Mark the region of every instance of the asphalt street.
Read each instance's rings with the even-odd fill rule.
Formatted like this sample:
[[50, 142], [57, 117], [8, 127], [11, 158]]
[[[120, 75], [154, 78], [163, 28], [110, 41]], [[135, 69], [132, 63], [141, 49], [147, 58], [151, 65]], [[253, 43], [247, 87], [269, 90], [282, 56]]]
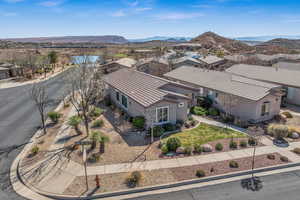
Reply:
[[290, 172], [261, 177], [261, 179], [263, 182], [263, 188], [259, 191], [254, 192], [250, 190], [244, 189], [241, 186], [241, 181], [236, 181], [227, 183], [204, 187], [186, 190], [167, 193], [147, 196], [135, 198], [129, 200], [300, 200], [300, 171], [293, 171], [295, 172]]
[[[38, 129], [41, 125], [40, 117], [36, 107], [31, 99], [29, 94], [32, 86], [31, 84], [27, 85], [21, 86], [13, 88], [0, 89], [0, 149], [2, 149], [14, 145], [19, 145], [28, 142], [32, 136]], [[12, 189], [10, 184], [9, 173], [10, 166], [17, 155], [23, 148], [19, 148], [8, 155], [0, 155], [0, 200], [17, 200], [24, 199], [16, 194]], [[50, 99], [50, 103], [47, 108], [47, 112], [54, 109], [60, 101], [65, 93], [66, 89], [63, 79], [63, 77], [68, 71], [62, 73], [42, 83], [47, 85], [47, 91]]]

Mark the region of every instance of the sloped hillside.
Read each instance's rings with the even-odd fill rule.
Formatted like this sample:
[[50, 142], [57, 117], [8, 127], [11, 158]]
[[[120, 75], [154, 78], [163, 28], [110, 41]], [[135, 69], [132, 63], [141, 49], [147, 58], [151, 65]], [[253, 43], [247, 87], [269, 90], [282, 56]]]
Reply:
[[199, 43], [203, 45], [204, 48], [209, 49], [218, 50], [222, 50], [228, 53], [240, 53], [251, 52], [255, 50], [255, 48], [244, 43], [239, 41], [223, 37], [216, 34], [212, 32], [207, 32], [191, 40], [191, 42], [195, 43]]
[[274, 39], [263, 43], [260, 45], [269, 46], [276, 46], [288, 49], [293, 50], [297, 49], [300, 50], [300, 41], [298, 38], [297, 40], [291, 39], [277, 38], [279, 39]]

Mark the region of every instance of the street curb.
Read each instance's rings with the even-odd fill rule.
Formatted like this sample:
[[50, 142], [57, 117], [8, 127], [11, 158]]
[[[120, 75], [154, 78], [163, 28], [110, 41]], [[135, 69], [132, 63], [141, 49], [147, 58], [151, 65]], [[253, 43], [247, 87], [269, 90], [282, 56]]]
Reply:
[[260, 173], [283, 169], [285, 169], [295, 167], [300, 167], [300, 163], [294, 163], [290, 164], [287, 164], [270, 167], [264, 168], [256, 169], [253, 171], [251, 170], [234, 173], [227, 174], [223, 175], [215, 176], [204, 178], [178, 182], [174, 183], [154, 186], [135, 189], [121, 191], [99, 194], [98, 194], [91, 196], [80, 196], [82, 197], [75, 196], [63, 195], [53, 194], [45, 192], [40, 191], [27, 185], [26, 184], [22, 179], [23, 178], [19, 177], [21, 182], [28, 188], [33, 190], [39, 194], [45, 197], [53, 199], [68, 200], [83, 200], [92, 199], [105, 198], [121, 196], [141, 193], [173, 188], [190, 185], [202, 183], [206, 183], [219, 180], [228, 179], [236, 177], [242, 177], [247, 175], [251, 175], [254, 171], [255, 174]]

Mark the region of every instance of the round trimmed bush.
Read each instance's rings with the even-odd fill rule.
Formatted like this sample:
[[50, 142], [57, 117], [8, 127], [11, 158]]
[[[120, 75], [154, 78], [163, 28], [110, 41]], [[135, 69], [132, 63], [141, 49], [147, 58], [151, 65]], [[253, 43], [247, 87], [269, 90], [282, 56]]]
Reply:
[[199, 116], [205, 116], [209, 113], [208, 112], [205, 108], [199, 106], [195, 106], [191, 108], [191, 113]]
[[239, 165], [235, 160], [234, 162], [233, 160], [229, 162], [229, 167], [232, 168], [238, 168], [239, 166]]
[[268, 154], [267, 157], [269, 160], [275, 160], [275, 155], [273, 154]]
[[267, 129], [268, 134], [275, 137], [275, 138], [279, 140], [283, 139], [283, 138], [288, 136], [289, 130], [288, 126], [280, 124], [270, 124]]
[[187, 148], [186, 146], [184, 150], [185, 154], [190, 155], [191, 155], [193, 151], [193, 147], [189, 146], [187, 146]]
[[176, 151], [177, 148], [181, 146], [181, 141], [176, 137], [171, 137], [173, 138], [169, 138], [166, 143], [167, 146], [169, 151]]
[[229, 146], [231, 149], [236, 149], [237, 147], [238, 146], [236, 141], [231, 140]]
[[217, 143], [215, 147], [216, 150], [218, 151], [222, 151], [223, 149], [223, 145], [221, 143]]
[[142, 175], [139, 171], [136, 171], [132, 172], [126, 180], [127, 186], [130, 187], [135, 187], [139, 184], [142, 179]]
[[209, 108], [208, 113], [209, 115], [214, 116], [218, 116], [219, 114], [219, 113], [218, 109], [214, 108]]
[[196, 176], [200, 178], [205, 177], [205, 171], [201, 169], [198, 169], [196, 172]]
[[[162, 126], [155, 126], [153, 129], [153, 135], [154, 137], [158, 137], [162, 136], [165, 131]], [[151, 132], [152, 130], [150, 127], [149, 132], [151, 136]]]
[[197, 153], [202, 153], [203, 149], [202, 149], [201, 145], [197, 144], [194, 146], [194, 151]]
[[245, 140], [241, 140], [240, 143], [240, 147], [244, 148], [247, 147], [247, 142]]
[[280, 159], [282, 162], [288, 162], [289, 161], [287, 157], [285, 156], [281, 156]]
[[168, 148], [166, 144], [163, 144], [161, 148], [162, 153], [165, 154], [169, 152]]
[[69, 118], [68, 124], [71, 126], [76, 127], [74, 128], [78, 127], [78, 126], [82, 121], [81, 117], [77, 116], [73, 116]]
[[92, 117], [100, 117], [98, 116], [102, 115], [103, 111], [101, 108], [95, 107], [90, 111], [89, 115]]
[[138, 129], [143, 129], [145, 125], [145, 118], [142, 116], [137, 116], [139, 117], [134, 117], [132, 121], [133, 126]]
[[300, 155], [300, 148], [296, 148], [292, 151], [295, 153]]
[[36, 155], [39, 151], [39, 147], [38, 146], [34, 146], [31, 150], [31, 154], [34, 155]]
[[47, 114], [50, 119], [53, 123], [57, 123], [59, 120], [59, 118], [63, 115], [57, 112], [50, 112]]
[[177, 130], [176, 129], [176, 125], [170, 123], [166, 123], [168, 124], [163, 125], [163, 129], [168, 132], [171, 131]]
[[97, 127], [102, 127], [104, 123], [105, 122], [101, 119], [97, 119], [99, 120], [95, 120], [92, 124], [92, 127], [96, 128]]

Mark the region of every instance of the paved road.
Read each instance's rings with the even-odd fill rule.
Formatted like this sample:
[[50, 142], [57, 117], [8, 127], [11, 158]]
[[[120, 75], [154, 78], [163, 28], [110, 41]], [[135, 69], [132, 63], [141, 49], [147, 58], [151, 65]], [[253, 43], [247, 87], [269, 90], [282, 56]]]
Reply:
[[249, 191], [241, 188], [240, 181], [238, 181], [216, 185], [175, 192], [148, 196], [136, 198], [130, 200], [300, 200], [300, 171], [296, 171], [294, 172], [290, 172], [279, 174], [274, 175], [266, 176], [262, 178], [263, 182], [263, 187], [260, 191], [256, 192]]
[[[28, 85], [5, 89], [0, 89], [0, 148], [6, 147], [12, 145], [16, 145], [28, 142], [41, 124], [40, 121], [39, 114], [36, 107], [30, 98], [29, 93], [32, 84]], [[15, 200], [24, 199], [14, 193], [10, 186], [9, 175], [9, 169], [14, 159], [21, 149], [19, 149], [11, 153], [8, 157], [0, 155], [0, 200]], [[63, 81], [63, 76], [69, 71], [65, 71], [59, 75], [46, 81], [47, 89], [51, 102], [47, 109], [47, 111], [54, 109], [57, 105], [62, 97], [66, 88]]]

